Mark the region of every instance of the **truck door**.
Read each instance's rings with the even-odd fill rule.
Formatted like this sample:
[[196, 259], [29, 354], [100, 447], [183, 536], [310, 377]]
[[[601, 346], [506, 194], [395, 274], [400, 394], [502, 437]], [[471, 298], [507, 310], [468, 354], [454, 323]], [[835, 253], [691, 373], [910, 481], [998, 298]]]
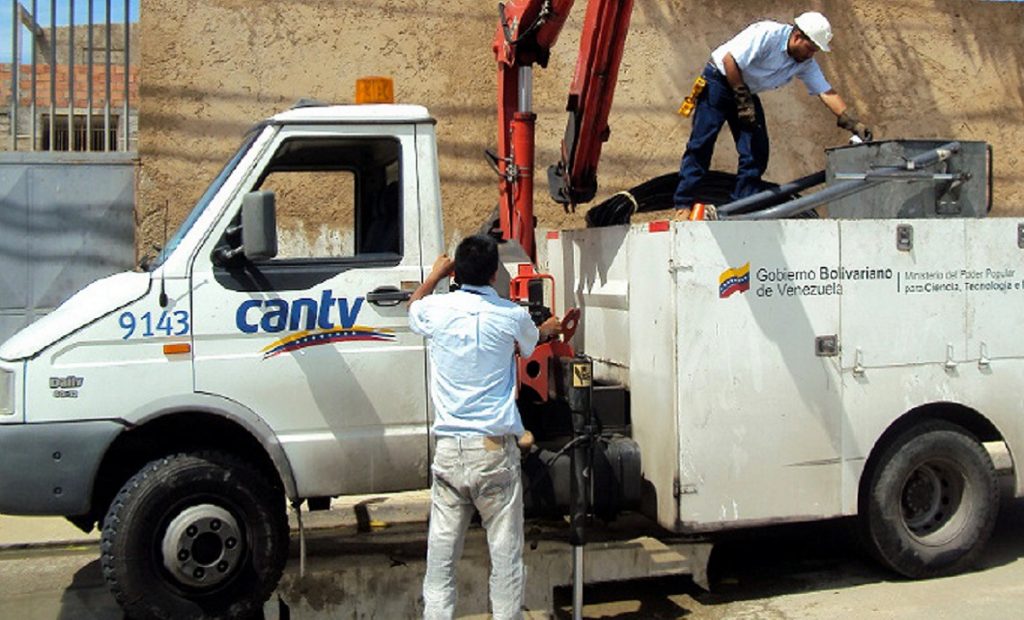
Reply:
[[712, 528], [734, 523], [835, 516], [839, 514], [843, 433], [840, 410], [840, 370], [835, 346], [843, 288], [832, 272], [839, 261], [838, 224], [807, 219], [758, 222], [719, 222], [712, 226], [679, 226], [673, 259], [678, 310], [675, 317], [678, 343], [680, 513], [682, 519]]
[[[403, 294], [422, 280], [417, 195], [415, 125], [376, 125], [370, 135], [364, 126], [284, 127], [229, 206], [229, 215], [196, 257], [192, 275], [196, 390], [233, 399], [260, 415], [278, 435], [295, 472], [299, 493], [304, 497], [401, 490], [426, 486], [428, 456], [425, 352], [422, 339], [409, 331]], [[242, 257], [228, 257], [222, 249], [237, 245], [237, 216], [244, 193], [257, 190], [275, 192], [279, 251], [276, 258], [256, 263]]]

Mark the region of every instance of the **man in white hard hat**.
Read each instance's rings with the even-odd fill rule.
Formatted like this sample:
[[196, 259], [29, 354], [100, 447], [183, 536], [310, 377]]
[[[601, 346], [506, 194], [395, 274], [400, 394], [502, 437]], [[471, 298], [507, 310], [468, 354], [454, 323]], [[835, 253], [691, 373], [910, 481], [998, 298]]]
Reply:
[[680, 167], [679, 182], [673, 199], [679, 216], [685, 218], [695, 201], [697, 187], [709, 169], [716, 140], [723, 125], [728, 123], [739, 155], [738, 173], [732, 199], [737, 200], [762, 190], [761, 178], [768, 166], [769, 142], [763, 109], [757, 93], [782, 87], [796, 77], [802, 81], [810, 94], [818, 97], [826, 107], [836, 115], [838, 126], [850, 131], [863, 140], [871, 140], [872, 133], [856, 116], [825, 78], [813, 56], [819, 51], [829, 52], [833, 32], [825, 16], [817, 12], [806, 12], [796, 17], [792, 25], [765, 20], [753, 24], [713, 51], [711, 58], [702, 74], [707, 83], [697, 100], [691, 133]]

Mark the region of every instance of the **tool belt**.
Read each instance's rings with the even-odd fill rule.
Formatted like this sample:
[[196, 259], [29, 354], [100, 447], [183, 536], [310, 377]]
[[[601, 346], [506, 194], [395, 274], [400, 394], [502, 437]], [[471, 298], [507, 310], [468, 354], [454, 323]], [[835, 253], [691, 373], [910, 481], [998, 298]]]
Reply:
[[697, 100], [707, 84], [707, 80], [700, 74], [694, 81], [691, 92], [683, 101], [677, 112], [680, 115], [687, 118], [691, 116], [696, 105]]
[[728, 81], [725, 75], [715, 66], [714, 62], [709, 60], [702, 72], [694, 81], [690, 95], [686, 97], [678, 110], [678, 114], [685, 117], [691, 116], [696, 106], [699, 97], [707, 85], [709, 81], [716, 81], [720, 83], [731, 90], [731, 86]]

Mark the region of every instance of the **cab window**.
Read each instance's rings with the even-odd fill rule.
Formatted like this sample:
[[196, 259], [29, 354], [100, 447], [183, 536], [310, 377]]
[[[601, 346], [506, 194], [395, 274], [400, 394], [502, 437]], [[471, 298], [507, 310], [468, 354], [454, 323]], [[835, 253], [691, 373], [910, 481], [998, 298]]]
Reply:
[[266, 170], [253, 190], [274, 191], [277, 211], [278, 255], [275, 261], [301, 259], [399, 259], [402, 255], [402, 229], [400, 143], [394, 138], [325, 137], [321, 138], [294, 138], [283, 141]]

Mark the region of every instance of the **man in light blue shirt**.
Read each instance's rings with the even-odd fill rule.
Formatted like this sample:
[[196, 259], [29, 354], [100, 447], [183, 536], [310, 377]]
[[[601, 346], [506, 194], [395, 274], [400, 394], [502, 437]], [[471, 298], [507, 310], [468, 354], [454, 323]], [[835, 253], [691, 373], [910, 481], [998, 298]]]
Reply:
[[[493, 618], [521, 618], [524, 581], [522, 557], [523, 537], [523, 503], [518, 438], [525, 433], [516, 404], [515, 353], [528, 357], [538, 343], [560, 332], [560, 322], [554, 317], [535, 327], [526, 308], [498, 296], [492, 287], [499, 267], [496, 241], [487, 236], [471, 236], [458, 245], [454, 263], [446, 255], [437, 258], [430, 274], [410, 298], [409, 319], [411, 330], [426, 337], [431, 365], [431, 395], [436, 413], [432, 431], [436, 438], [426, 572], [423, 586], [424, 618], [453, 618], [455, 607], [455, 566], [461, 554], [464, 536], [475, 508], [480, 513], [487, 535], [491, 558], [490, 595]], [[454, 271], [462, 289], [446, 295], [427, 296]]]
[[813, 56], [818, 51], [828, 52], [832, 34], [828, 20], [819, 12], [806, 12], [797, 17], [792, 25], [765, 20], [753, 24], [713, 51], [710, 61], [702, 74], [707, 83], [697, 100], [690, 137], [680, 166], [679, 181], [674, 198], [679, 217], [685, 219], [696, 199], [700, 183], [708, 171], [718, 135], [724, 124], [728, 123], [739, 155], [737, 178], [731, 198], [737, 200], [763, 190], [761, 178], [767, 168], [769, 156], [769, 141], [763, 108], [757, 93], [780, 88], [796, 77], [803, 82], [809, 94], [818, 97], [826, 107], [836, 115], [838, 126], [850, 131], [863, 140], [871, 140], [871, 133], [827, 81]]

